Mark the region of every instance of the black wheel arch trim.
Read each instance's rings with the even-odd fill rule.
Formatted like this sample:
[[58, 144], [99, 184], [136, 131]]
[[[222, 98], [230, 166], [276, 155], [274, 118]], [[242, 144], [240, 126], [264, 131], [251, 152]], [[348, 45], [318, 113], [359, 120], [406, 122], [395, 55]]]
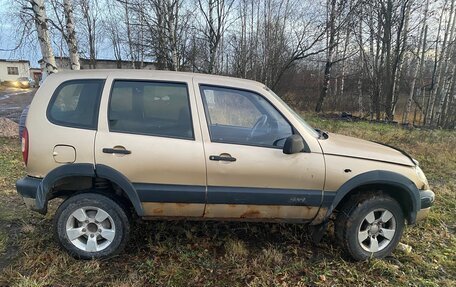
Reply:
[[102, 164], [96, 164], [95, 169], [96, 174], [98, 177], [107, 179], [113, 182], [121, 188], [126, 194], [128, 198], [132, 204], [138, 216], [144, 216], [144, 211], [140, 199], [136, 190], [127, 177], [118, 171], [112, 168]]
[[61, 166], [54, 169], [47, 174], [40, 183], [36, 192], [36, 199], [35, 197], [37, 211], [43, 214], [47, 213], [47, 204], [49, 199], [51, 199], [49, 195], [53, 187], [54, 183], [61, 179], [68, 177], [75, 176], [85, 176], [94, 177], [95, 175], [93, 164], [83, 163], [78, 164], [70, 164]]
[[410, 202], [405, 204], [411, 204], [410, 209], [405, 216], [409, 224], [414, 224], [416, 221], [417, 213], [421, 207], [420, 191], [410, 179], [400, 174], [394, 172], [383, 170], [376, 170], [360, 174], [352, 178], [343, 184], [337, 191], [331, 205], [328, 207], [325, 218], [328, 218], [337, 206], [343, 199], [347, 195], [356, 188], [369, 185], [382, 184], [393, 186], [405, 191]]
[[49, 172], [40, 183], [37, 189], [35, 198], [36, 204], [36, 211], [46, 215], [48, 199], [51, 199], [50, 194], [55, 183], [59, 180], [67, 177], [78, 176], [98, 177], [107, 179], [119, 186], [126, 194], [139, 216], [143, 216], [144, 212], [139, 197], [134, 187], [124, 175], [117, 171], [107, 166], [100, 164], [95, 165], [87, 163], [78, 163], [74, 164], [70, 164], [61, 166]]

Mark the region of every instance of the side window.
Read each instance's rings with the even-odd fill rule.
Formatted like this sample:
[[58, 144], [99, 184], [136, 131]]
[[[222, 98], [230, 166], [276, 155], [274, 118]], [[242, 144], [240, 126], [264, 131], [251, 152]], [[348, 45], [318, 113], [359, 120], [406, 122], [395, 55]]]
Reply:
[[255, 93], [247, 91], [228, 88], [223, 88], [203, 85], [199, 87], [202, 95], [211, 138], [213, 142], [229, 143], [282, 148], [286, 138], [293, 134], [293, 129], [286, 119], [263, 97]]
[[104, 83], [104, 80], [100, 79], [88, 79], [86, 80], [77, 80], [64, 82], [57, 88], [49, 104], [47, 112], [47, 116], [50, 121], [55, 124], [60, 125], [79, 128], [93, 129], [97, 128], [99, 104]]
[[115, 132], [139, 134], [190, 139], [194, 139], [189, 99], [187, 85], [182, 83], [171, 83], [139, 81], [117, 80], [112, 87], [108, 118], [110, 131]]

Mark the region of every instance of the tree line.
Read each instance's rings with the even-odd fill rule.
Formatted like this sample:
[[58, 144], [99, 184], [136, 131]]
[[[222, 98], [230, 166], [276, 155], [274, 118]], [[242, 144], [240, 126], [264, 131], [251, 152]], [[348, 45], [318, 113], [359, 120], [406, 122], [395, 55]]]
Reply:
[[49, 74], [57, 71], [55, 56], [69, 56], [72, 69], [80, 69], [80, 57], [89, 58], [90, 68], [97, 68], [97, 57], [108, 55], [116, 60], [120, 69], [127, 60], [134, 69], [141, 69], [146, 61], [153, 61], [158, 69], [227, 75], [260, 81], [277, 92], [297, 109], [324, 112], [346, 111], [371, 120], [397, 121], [403, 124], [454, 129], [456, 125], [456, 0], [199, 0], [14, 0], [11, 9], [18, 22], [18, 47], [31, 39], [38, 42], [41, 50], [43, 70]]

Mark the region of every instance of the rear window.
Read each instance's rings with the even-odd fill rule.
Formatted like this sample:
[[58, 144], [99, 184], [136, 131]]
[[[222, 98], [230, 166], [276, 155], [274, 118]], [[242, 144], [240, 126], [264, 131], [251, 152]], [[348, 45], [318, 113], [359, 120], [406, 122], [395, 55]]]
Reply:
[[114, 82], [111, 94], [108, 119], [110, 131], [116, 132], [188, 139], [194, 139], [193, 130], [187, 85], [182, 83], [118, 80]]
[[47, 116], [50, 121], [55, 124], [70, 127], [90, 129], [96, 129], [98, 120], [98, 112], [101, 95], [104, 84], [104, 80], [100, 79], [87, 79], [85, 80], [75, 80], [62, 83], [55, 91], [47, 110]]

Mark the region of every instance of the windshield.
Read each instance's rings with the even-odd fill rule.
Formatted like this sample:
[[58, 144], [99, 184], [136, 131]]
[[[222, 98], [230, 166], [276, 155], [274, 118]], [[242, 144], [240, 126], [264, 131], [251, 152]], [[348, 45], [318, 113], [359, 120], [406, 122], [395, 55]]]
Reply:
[[318, 132], [313, 128], [298, 114], [290, 107], [277, 95], [271, 90], [269, 88], [265, 87], [265, 88], [269, 93], [283, 104], [293, 115], [302, 125], [310, 134], [317, 138], [321, 137], [320, 136]]

